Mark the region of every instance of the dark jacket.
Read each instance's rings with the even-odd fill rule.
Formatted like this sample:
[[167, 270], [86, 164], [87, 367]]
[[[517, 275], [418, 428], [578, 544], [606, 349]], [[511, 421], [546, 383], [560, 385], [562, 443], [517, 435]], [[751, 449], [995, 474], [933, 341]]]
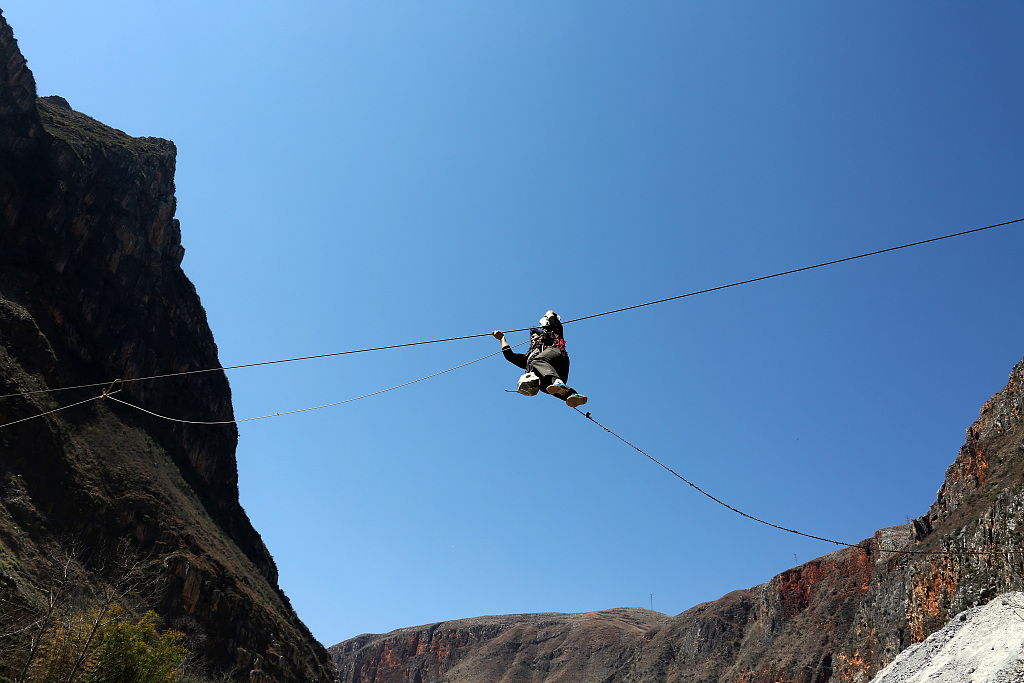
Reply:
[[556, 320], [551, 320], [551, 326], [531, 329], [531, 342], [529, 350], [525, 354], [513, 351], [511, 347], [503, 347], [503, 355], [509, 362], [523, 369], [536, 372], [542, 378], [542, 386], [547, 386], [553, 378], [552, 369], [563, 382], [567, 381], [569, 369], [569, 358], [565, 348], [565, 342], [562, 336], [562, 324]]

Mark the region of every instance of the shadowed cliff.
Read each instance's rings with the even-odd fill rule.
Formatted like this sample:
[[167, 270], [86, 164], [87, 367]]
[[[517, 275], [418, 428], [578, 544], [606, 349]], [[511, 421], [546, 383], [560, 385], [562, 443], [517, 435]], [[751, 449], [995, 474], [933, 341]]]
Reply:
[[162, 138], [134, 138], [75, 111], [60, 97], [37, 98], [34, 80], [6, 21], [0, 16], [0, 390], [0, 424], [32, 418], [0, 429], [0, 569], [3, 580], [30, 602], [61, 557], [69, 556], [93, 592], [113, 582], [110, 558], [116, 549], [145, 570], [149, 587], [141, 603], [194, 635], [210, 671], [241, 679], [287, 681], [332, 680], [333, 672], [325, 652], [298, 619], [278, 586], [276, 565], [238, 502], [235, 425], [197, 426], [160, 421], [98, 397], [114, 378], [121, 397], [159, 413], [232, 420], [231, 394], [225, 374], [218, 371], [137, 383], [130, 379], [219, 367], [217, 349], [198, 295], [180, 267], [183, 255], [174, 197], [175, 146]]
[[787, 571], [758, 586], [729, 593], [718, 600], [693, 607], [680, 615], [659, 619], [652, 613], [610, 626], [615, 610], [584, 615], [530, 615], [463, 620], [358, 637], [329, 648], [344, 681], [353, 683], [444, 682], [449, 683], [589, 681], [608, 683], [718, 682], [753, 683], [864, 683], [906, 648], [941, 628], [951, 616], [1024, 584], [1024, 360], [1012, 370], [1008, 384], [983, 406], [929, 511], [909, 524], [883, 529], [855, 547], [844, 548]]

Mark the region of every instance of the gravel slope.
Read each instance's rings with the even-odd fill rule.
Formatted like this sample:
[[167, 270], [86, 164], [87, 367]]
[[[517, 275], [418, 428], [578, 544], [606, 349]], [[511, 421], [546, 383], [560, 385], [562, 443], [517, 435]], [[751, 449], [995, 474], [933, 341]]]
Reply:
[[967, 610], [952, 618], [948, 624], [922, 642], [908, 648], [872, 679], [872, 683], [1017, 683], [1024, 681], [1024, 592], [1012, 592], [998, 596], [985, 605]]

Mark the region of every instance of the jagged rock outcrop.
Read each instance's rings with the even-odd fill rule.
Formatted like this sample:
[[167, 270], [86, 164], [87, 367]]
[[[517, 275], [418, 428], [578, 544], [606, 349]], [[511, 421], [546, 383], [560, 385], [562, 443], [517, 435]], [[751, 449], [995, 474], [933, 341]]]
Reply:
[[[568, 651], [540, 666], [531, 640], [518, 659], [517, 640], [499, 645], [500, 633], [480, 631], [476, 619], [356, 638], [329, 648], [345, 681], [355, 683], [525, 681], [585, 680], [606, 683], [718, 682], [741, 683], [865, 683], [906, 648], [940, 629], [952, 615], [1024, 586], [1024, 360], [1013, 369], [1008, 384], [984, 405], [928, 513], [908, 524], [883, 529], [855, 547], [844, 548], [787, 571], [758, 586], [736, 591], [613, 642], [605, 640], [600, 660], [585, 655], [591, 666], [586, 677], [573, 677], [581, 663]], [[424, 667], [424, 649], [412, 643], [432, 642], [441, 628], [446, 656]], [[476, 667], [487, 665], [489, 652], [496, 653], [487, 678], [478, 677]], [[544, 615], [554, 623], [572, 618], [565, 615]], [[517, 617], [507, 617], [506, 631], [517, 625]]]
[[104, 570], [115, 547], [129, 550], [156, 584], [146, 603], [172, 623], [185, 623], [203, 635], [203, 652], [211, 670], [247, 680], [306, 681], [334, 679], [328, 656], [297, 618], [277, 584], [276, 565], [238, 502], [236, 460], [237, 431], [233, 425], [200, 426], [167, 422], [99, 398], [113, 379], [118, 396], [160, 414], [207, 420], [231, 420], [233, 415], [228, 380], [222, 371], [136, 382], [131, 379], [219, 367], [217, 349], [200, 300], [180, 266], [184, 254], [174, 197], [175, 146], [162, 138], [134, 138], [76, 112], [60, 97], [37, 98], [34, 80], [4, 18], [0, 15], [0, 395], [0, 425], [31, 418], [0, 429], [0, 568], [8, 581], [28, 588], [47, 574], [60, 547], [76, 546], [75, 560], [95, 587], [111, 579]]

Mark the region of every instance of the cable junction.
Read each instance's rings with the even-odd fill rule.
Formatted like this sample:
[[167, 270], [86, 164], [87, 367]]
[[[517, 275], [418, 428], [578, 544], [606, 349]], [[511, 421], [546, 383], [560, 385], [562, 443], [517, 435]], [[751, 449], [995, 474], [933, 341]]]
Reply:
[[[160, 419], [181, 424], [200, 425], [219, 425], [236, 424], [314, 411], [344, 404], [382, 394], [436, 377], [465, 367], [503, 353], [498, 351], [465, 363], [407, 382], [363, 395], [322, 405], [237, 420], [214, 420], [210, 421], [188, 420], [166, 416], [114, 397], [113, 394], [120, 392], [123, 386], [115, 391], [113, 387], [123, 382], [117, 379], [100, 395], [76, 403], [0, 425], [0, 429], [30, 420], [35, 419], [90, 402], [108, 398], [113, 401]], [[511, 347], [514, 348], [529, 342], [522, 342]]]
[[119, 380], [114, 380], [100, 395], [71, 404], [16, 420], [0, 425], [0, 429], [28, 421], [44, 417], [88, 403], [109, 398], [113, 400], [113, 395], [121, 391], [121, 388], [114, 390], [113, 387], [119, 383]]
[[[1022, 222], [1021, 218], [874, 251], [726, 284], [602, 312], [564, 321], [564, 325], [618, 313], [772, 279], [931, 243], [963, 236]], [[120, 378], [123, 383], [149, 381], [198, 374], [312, 360], [347, 355], [487, 337], [491, 332], [395, 344], [275, 360], [176, 372], [137, 378]], [[73, 386], [29, 391], [0, 395], [0, 399], [28, 395], [91, 388], [107, 385], [108, 381]], [[524, 332], [531, 328], [504, 330], [508, 333]]]

